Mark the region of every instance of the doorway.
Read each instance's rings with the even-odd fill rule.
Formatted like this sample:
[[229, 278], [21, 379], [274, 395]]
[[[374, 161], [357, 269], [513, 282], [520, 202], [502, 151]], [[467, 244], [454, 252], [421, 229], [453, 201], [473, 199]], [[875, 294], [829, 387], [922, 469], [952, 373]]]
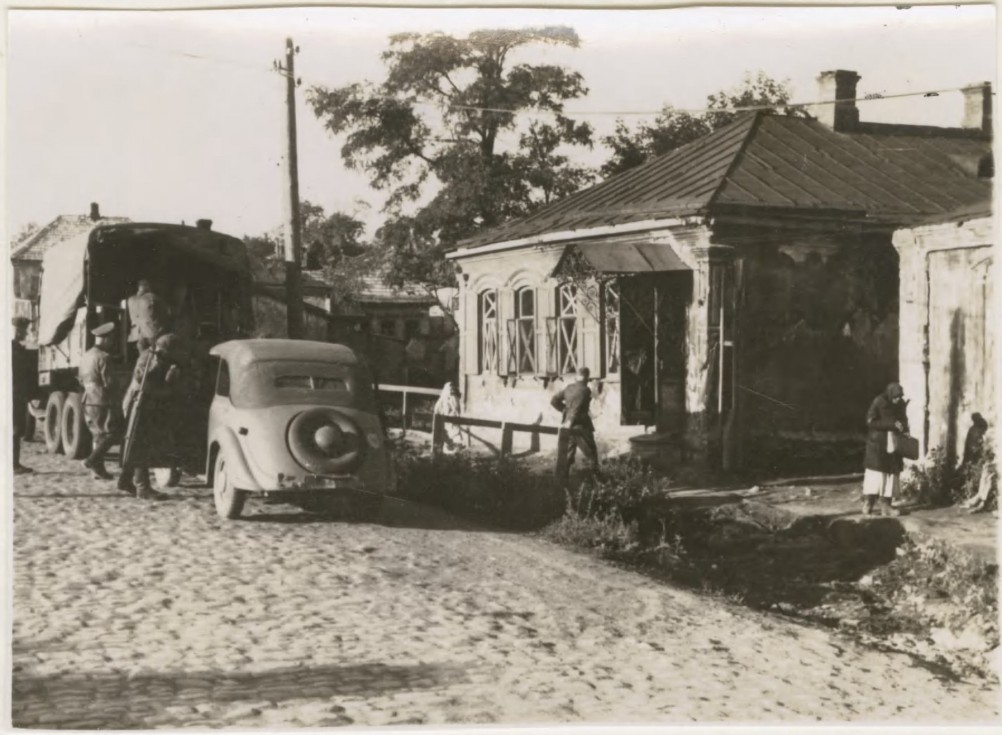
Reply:
[[620, 293], [620, 339], [622, 380], [621, 391], [621, 422], [625, 425], [655, 426], [658, 432], [680, 432], [684, 429], [687, 340], [687, 309], [692, 293], [692, 271], [672, 271], [662, 273], [620, 277], [618, 281]]

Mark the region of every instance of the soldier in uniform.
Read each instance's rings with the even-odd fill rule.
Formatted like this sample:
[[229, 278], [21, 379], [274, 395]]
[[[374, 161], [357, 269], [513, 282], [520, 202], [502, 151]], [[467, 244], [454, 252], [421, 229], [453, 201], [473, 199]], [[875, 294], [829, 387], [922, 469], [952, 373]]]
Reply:
[[598, 474], [598, 457], [594, 434], [594, 427], [590, 415], [591, 391], [588, 386], [590, 371], [586, 366], [578, 370], [578, 380], [554, 395], [551, 401], [551, 406], [562, 413], [562, 427], [570, 429], [567, 450], [568, 467], [573, 464], [577, 449], [580, 448], [588, 460], [592, 470]]
[[153, 490], [149, 471], [152, 464], [171, 452], [174, 445], [174, 423], [179, 411], [178, 403], [183, 400], [178, 340], [171, 334], [164, 334], [157, 339], [153, 346], [140, 355], [133, 372], [133, 377], [123, 402], [123, 412], [126, 416], [128, 428], [123, 455], [122, 486], [133, 488], [137, 498], [159, 500], [169, 497]]
[[83, 406], [85, 422], [93, 437], [93, 447], [89, 456], [82, 463], [98, 479], [110, 480], [114, 477], [105, 469], [104, 459], [109, 449], [121, 439], [121, 416], [119, 412], [119, 396], [109, 371], [109, 349], [116, 324], [108, 322], [92, 330], [95, 340], [94, 344], [83, 356], [79, 370], [80, 380], [84, 388]]
[[136, 294], [127, 299], [127, 306], [132, 329], [129, 339], [130, 342], [137, 342], [140, 338], [144, 338], [152, 345], [161, 334], [166, 333], [170, 315], [168, 304], [157, 294], [153, 291], [149, 281], [145, 279], [138, 280]]
[[17, 317], [11, 320], [14, 333], [11, 348], [12, 374], [13, 449], [12, 460], [14, 474], [26, 474], [34, 471], [20, 463], [20, 443], [26, 427], [28, 403], [31, 398], [34, 382], [32, 374], [34, 367], [28, 351], [22, 343], [28, 333], [29, 319]]

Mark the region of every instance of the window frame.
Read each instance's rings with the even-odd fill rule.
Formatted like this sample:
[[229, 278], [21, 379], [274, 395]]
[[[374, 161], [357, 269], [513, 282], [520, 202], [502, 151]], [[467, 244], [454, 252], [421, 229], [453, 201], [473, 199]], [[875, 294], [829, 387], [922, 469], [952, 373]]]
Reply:
[[569, 282], [558, 284], [555, 295], [556, 315], [555, 313], [556, 325], [555, 335], [556, 341], [556, 374], [561, 375], [575, 374], [578, 370], [580, 361], [580, 322], [578, 312], [579, 293], [576, 284]]
[[[514, 291], [514, 316], [515, 336], [513, 342], [515, 353], [514, 365], [516, 374], [536, 374], [538, 370], [538, 359], [536, 341], [538, 310], [537, 296], [536, 289], [531, 286], [525, 286]], [[526, 303], [531, 304], [531, 314], [525, 315]]]
[[500, 295], [498, 289], [484, 289], [477, 294], [477, 311], [478, 315], [477, 342], [478, 373], [500, 372]]

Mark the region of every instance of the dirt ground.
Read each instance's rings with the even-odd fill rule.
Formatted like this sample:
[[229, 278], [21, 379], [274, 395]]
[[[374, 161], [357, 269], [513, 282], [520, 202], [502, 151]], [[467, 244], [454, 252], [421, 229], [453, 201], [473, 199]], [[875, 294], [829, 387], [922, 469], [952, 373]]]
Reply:
[[840, 723], [925, 724], [998, 722], [997, 689], [982, 682], [952, 678], [905, 653], [863, 647], [833, 631], [731, 604], [523, 535], [488, 531], [431, 509], [393, 501], [371, 522], [353, 522], [250, 501], [248, 519], [230, 524], [215, 517], [209, 490], [188, 482], [163, 503], [138, 502], [87, 476], [78, 463], [42, 454], [38, 444], [28, 444], [23, 458], [37, 473], [18, 478], [14, 489], [13, 718], [15, 726], [40, 728], [269, 727], [418, 724], [646, 723]]

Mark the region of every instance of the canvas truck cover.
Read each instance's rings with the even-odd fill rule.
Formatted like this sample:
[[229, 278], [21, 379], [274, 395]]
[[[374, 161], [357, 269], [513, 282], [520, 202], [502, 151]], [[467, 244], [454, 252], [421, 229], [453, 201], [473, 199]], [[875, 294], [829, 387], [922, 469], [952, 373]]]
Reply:
[[43, 256], [43, 265], [38, 342], [41, 346], [57, 344], [67, 336], [76, 318], [77, 309], [85, 303], [88, 266], [92, 270], [91, 297], [119, 299], [122, 273], [137, 272], [151, 252], [150, 247], [161, 248], [193, 263], [201, 263], [226, 271], [250, 275], [249, 260], [242, 242], [225, 234], [182, 225], [131, 223], [101, 226], [51, 247]]
[[86, 232], [51, 247], [44, 253], [42, 263], [43, 271], [40, 293], [41, 312], [39, 316], [38, 345], [49, 345], [56, 344], [64, 339], [76, 316], [77, 310], [83, 301], [85, 285], [85, 264], [90, 232]]

